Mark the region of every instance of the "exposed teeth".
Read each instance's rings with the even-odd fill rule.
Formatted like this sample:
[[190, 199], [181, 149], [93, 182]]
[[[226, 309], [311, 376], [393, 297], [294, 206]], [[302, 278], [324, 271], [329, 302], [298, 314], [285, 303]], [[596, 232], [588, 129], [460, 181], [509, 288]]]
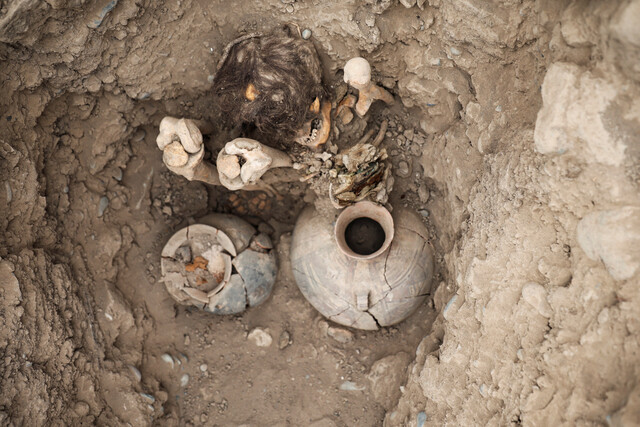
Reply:
[[313, 129], [309, 135], [303, 138], [304, 144], [311, 144], [316, 138], [318, 134], [319, 130], [320, 129]]

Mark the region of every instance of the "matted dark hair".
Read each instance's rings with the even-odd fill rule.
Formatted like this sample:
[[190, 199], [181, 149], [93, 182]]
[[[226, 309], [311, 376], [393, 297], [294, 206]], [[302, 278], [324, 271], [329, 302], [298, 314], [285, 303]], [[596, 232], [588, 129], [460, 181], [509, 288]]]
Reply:
[[[287, 145], [306, 121], [312, 119], [313, 115], [309, 110], [316, 97], [323, 99], [327, 93], [322, 84], [322, 69], [318, 54], [313, 44], [293, 33], [287, 26], [268, 35], [252, 34], [240, 38], [231, 43], [225, 50], [221, 64], [214, 78], [213, 87], [219, 107], [228, 120], [235, 125], [253, 123], [260, 134], [265, 137]], [[249, 84], [253, 85], [257, 93], [254, 100], [246, 99], [245, 93]]]

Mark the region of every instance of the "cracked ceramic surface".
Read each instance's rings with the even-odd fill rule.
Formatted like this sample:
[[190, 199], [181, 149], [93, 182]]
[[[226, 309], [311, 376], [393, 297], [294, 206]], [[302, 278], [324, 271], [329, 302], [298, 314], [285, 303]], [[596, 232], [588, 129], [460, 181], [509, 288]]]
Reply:
[[169, 239], [162, 252], [162, 280], [172, 298], [181, 304], [194, 306], [216, 314], [235, 314], [262, 303], [269, 296], [274, 285], [277, 271], [276, 258], [271, 241], [266, 234], [257, 232], [249, 223], [235, 216], [224, 214], [210, 214], [200, 219], [198, 224], [191, 225], [178, 231]]
[[428, 242], [427, 230], [418, 215], [408, 209], [396, 208], [392, 215], [394, 223], [394, 237], [388, 249], [373, 259], [360, 259], [347, 256], [339, 249], [334, 236], [334, 219], [320, 216], [313, 207], [306, 207], [299, 217], [294, 230], [291, 249], [291, 260], [294, 277], [303, 295], [323, 315], [334, 322], [359, 329], [372, 330], [396, 324], [407, 318], [430, 294], [433, 269], [433, 254]]

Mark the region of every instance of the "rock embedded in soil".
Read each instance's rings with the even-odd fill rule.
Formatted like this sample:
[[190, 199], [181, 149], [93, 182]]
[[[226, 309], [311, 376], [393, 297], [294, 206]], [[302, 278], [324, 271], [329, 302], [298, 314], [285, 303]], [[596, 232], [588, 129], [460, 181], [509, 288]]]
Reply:
[[77, 401], [74, 407], [74, 411], [79, 417], [83, 417], [87, 415], [89, 413], [90, 409], [89, 405], [86, 402], [82, 401]]
[[542, 285], [535, 283], [528, 283], [523, 287], [522, 294], [523, 299], [534, 308], [538, 311], [539, 314], [545, 317], [549, 318], [552, 314], [552, 310], [547, 300], [547, 293]]
[[396, 405], [401, 394], [400, 387], [407, 381], [407, 367], [412, 357], [407, 353], [401, 352], [396, 354], [382, 358], [374, 363], [367, 377], [370, 382], [373, 396], [375, 400], [387, 410], [391, 410]]
[[617, 280], [623, 280], [631, 278], [640, 268], [640, 207], [626, 206], [619, 209], [593, 212], [586, 215], [579, 223], [577, 229], [577, 239], [580, 246], [591, 260], [601, 260], [612, 277]]
[[248, 334], [247, 339], [253, 342], [256, 346], [261, 347], [269, 347], [272, 343], [273, 340], [270, 334], [265, 330], [261, 328], [255, 328]]
[[350, 331], [346, 329], [337, 327], [331, 327], [333, 326], [327, 328], [327, 335], [332, 338], [336, 341], [340, 343], [344, 344], [352, 342], [354, 338], [354, 334]]
[[181, 376], [180, 383], [181, 387], [185, 387], [188, 385], [190, 378], [188, 374], [184, 374]]
[[278, 341], [278, 346], [280, 350], [281, 350], [287, 347], [291, 344], [291, 337], [289, 332], [285, 330], [281, 334]]
[[400, 161], [398, 164], [397, 168], [395, 170], [397, 175], [402, 178], [406, 178], [410, 176], [411, 171], [410, 169], [410, 165], [405, 161]]

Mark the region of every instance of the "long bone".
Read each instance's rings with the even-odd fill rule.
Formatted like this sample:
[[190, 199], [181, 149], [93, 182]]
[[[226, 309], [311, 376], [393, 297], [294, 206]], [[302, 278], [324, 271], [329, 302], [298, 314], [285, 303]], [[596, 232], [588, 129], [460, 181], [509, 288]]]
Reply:
[[359, 91], [359, 96], [355, 108], [357, 114], [361, 117], [365, 115], [374, 101], [381, 100], [388, 104], [394, 104], [394, 97], [387, 91], [381, 87], [374, 84], [371, 80], [371, 68], [369, 62], [365, 59], [361, 57], [356, 57], [349, 60], [344, 67], [344, 81]]
[[236, 138], [225, 145], [218, 155], [217, 162], [217, 166], [220, 180], [222, 185], [231, 190], [247, 189], [247, 186], [256, 185], [265, 172], [272, 168], [287, 167], [292, 167], [293, 163], [290, 157], [285, 153], [281, 151], [267, 146], [255, 140], [246, 138]]
[[160, 122], [159, 134], [156, 140], [157, 145], [163, 152], [163, 161], [169, 170], [190, 180], [202, 181], [211, 185], [221, 185], [217, 170], [214, 165], [203, 161], [204, 153], [204, 146], [201, 132], [192, 120], [186, 119], [179, 119], [167, 116]]

